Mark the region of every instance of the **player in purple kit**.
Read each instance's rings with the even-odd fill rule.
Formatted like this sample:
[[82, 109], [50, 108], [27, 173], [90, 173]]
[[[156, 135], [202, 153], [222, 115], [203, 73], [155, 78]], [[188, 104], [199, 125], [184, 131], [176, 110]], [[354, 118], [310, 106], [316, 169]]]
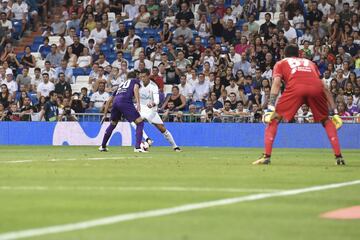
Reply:
[[[123, 115], [129, 122], [135, 122], [136, 126], [136, 142], [134, 152], [148, 152], [140, 148], [140, 146], [142, 139], [142, 135], [144, 126], [144, 122], [139, 113], [140, 111], [140, 99], [139, 94], [140, 82], [136, 77], [136, 73], [130, 72], [127, 77], [127, 80], [119, 85], [118, 89], [116, 90], [107, 102], [105, 106], [104, 115], [101, 122], [105, 120], [110, 105], [113, 101], [110, 120], [111, 122], [107, 129], [103, 138], [102, 144], [99, 148], [99, 151], [108, 151], [106, 146], [109, 139], [118, 122]], [[133, 102], [133, 97], [135, 97], [136, 105], [136, 109]]]

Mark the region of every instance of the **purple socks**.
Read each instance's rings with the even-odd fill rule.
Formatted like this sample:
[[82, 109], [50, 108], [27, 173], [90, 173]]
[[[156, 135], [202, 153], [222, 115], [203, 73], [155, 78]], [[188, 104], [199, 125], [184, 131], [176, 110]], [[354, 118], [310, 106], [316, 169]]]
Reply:
[[110, 124], [107, 128], [103, 138], [102, 145], [103, 148], [106, 148], [107, 143], [113, 131], [116, 127], [116, 125], [114, 125], [110, 123]]
[[137, 124], [136, 131], [136, 141], [135, 148], [140, 148], [140, 145], [143, 137], [142, 134], [143, 134], [144, 122], [140, 122], [142, 123]]

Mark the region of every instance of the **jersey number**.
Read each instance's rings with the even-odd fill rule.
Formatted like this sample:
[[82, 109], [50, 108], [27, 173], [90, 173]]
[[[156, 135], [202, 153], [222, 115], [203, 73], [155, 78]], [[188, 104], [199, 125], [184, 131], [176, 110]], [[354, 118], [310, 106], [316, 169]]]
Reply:
[[116, 94], [122, 93], [123, 92], [127, 90], [125, 89], [128, 89], [130, 85], [131, 81], [132, 80], [125, 80], [127, 81], [123, 82], [120, 84], [119, 85], [118, 89]]
[[298, 69], [298, 67], [305, 67], [305, 68], [309, 67], [310, 63], [311, 62], [307, 59], [302, 59], [291, 58], [287, 59], [287, 61], [288, 62], [291, 69], [291, 74], [294, 74]]

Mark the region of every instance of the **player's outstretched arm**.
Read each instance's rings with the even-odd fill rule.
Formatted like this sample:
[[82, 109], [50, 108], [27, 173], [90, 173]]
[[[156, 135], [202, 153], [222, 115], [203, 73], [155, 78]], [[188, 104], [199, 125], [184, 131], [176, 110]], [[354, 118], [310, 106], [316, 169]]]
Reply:
[[330, 91], [326, 85], [324, 81], [322, 81], [323, 85], [323, 89], [326, 96], [327, 100], [329, 106], [332, 111], [336, 109], [336, 106], [332, 95]]
[[112, 96], [110, 96], [110, 97], [106, 103], [105, 104], [104, 110], [104, 114], [101, 120], [100, 124], [101, 124], [105, 121], [108, 111], [109, 108], [111, 103], [112, 103], [114, 97]]
[[273, 82], [271, 89], [270, 95], [269, 104], [270, 105], [274, 107], [276, 102], [276, 100], [280, 91], [281, 85], [281, 80], [283, 80], [279, 77], [274, 77]]

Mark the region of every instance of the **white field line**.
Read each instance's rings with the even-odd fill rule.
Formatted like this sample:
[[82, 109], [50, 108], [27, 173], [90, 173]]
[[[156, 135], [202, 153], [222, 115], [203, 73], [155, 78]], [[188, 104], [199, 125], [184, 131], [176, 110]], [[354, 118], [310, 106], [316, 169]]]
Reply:
[[21, 191], [65, 191], [77, 190], [78, 191], [125, 191], [123, 192], [130, 191], [151, 191], [174, 192], [226, 192], [230, 193], [253, 192], [270, 192], [281, 191], [278, 189], [267, 189], [245, 188], [218, 188], [186, 187], [173, 186], [155, 187], [138, 186], [130, 187], [119, 187], [87, 186], [74, 187], [68, 186], [56, 186], [52, 187], [48, 186], [0, 186], [0, 190]]
[[275, 197], [291, 196], [304, 193], [320, 191], [339, 188], [353, 185], [360, 184], [360, 180], [356, 180], [354, 181], [316, 186], [298, 189], [288, 190], [270, 193], [263, 193], [245, 196], [236, 197], [198, 203], [182, 205], [175, 207], [151, 210], [139, 212], [123, 214], [86, 221], [46, 227], [31, 229], [0, 234], [0, 240], [10, 240], [59, 233], [67, 232], [95, 227], [133, 220], [170, 215], [185, 212], [207, 208], [223, 206], [243, 202], [253, 201]]
[[150, 156], [146, 156], [140, 157], [142, 156], [137, 157], [133, 156], [125, 157], [120, 156], [118, 157], [113, 157], [95, 158], [73, 158], [57, 159], [39, 160], [14, 160], [4, 161], [0, 161], [0, 163], [7, 164], [23, 163], [40, 162], [51, 162], [70, 161], [87, 161], [85, 160], [92, 161], [111, 160], [115, 160], [134, 159], [149, 159], [153, 158]]

